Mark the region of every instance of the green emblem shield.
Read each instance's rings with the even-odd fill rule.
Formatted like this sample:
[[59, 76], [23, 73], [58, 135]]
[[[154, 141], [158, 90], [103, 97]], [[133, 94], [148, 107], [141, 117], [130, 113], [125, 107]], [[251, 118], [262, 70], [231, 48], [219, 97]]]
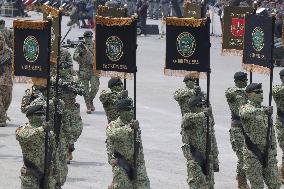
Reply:
[[179, 34], [177, 38], [177, 50], [181, 56], [186, 57], [186, 58], [189, 57], [195, 52], [196, 44], [194, 37], [188, 32], [184, 32], [180, 34]]
[[39, 44], [37, 40], [34, 36], [27, 36], [24, 41], [23, 48], [23, 53], [25, 58], [28, 62], [32, 63], [37, 60], [39, 53]]
[[123, 52], [123, 43], [119, 37], [117, 36], [110, 36], [106, 41], [106, 53], [108, 58], [112, 61], [116, 61], [120, 60], [121, 56], [122, 58]]
[[255, 27], [252, 33], [252, 42], [253, 48], [257, 51], [261, 51], [263, 49], [264, 45], [264, 33], [262, 29], [260, 27], [256, 27], [256, 29]]

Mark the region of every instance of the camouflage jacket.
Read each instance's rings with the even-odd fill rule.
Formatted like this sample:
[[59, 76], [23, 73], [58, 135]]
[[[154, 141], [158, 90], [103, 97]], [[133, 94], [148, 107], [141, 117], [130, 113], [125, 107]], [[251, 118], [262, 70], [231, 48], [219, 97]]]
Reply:
[[247, 99], [244, 88], [232, 87], [230, 88], [229, 88], [225, 91], [225, 95], [227, 99], [228, 104], [231, 111], [232, 115], [237, 116], [239, 116], [239, 110], [242, 105], [246, 104], [247, 100]]
[[[268, 120], [268, 116], [265, 112], [265, 111], [264, 107], [257, 105], [250, 101], [248, 101], [248, 103], [240, 107], [240, 114], [241, 120], [243, 124], [244, 131], [253, 143], [257, 145], [259, 149], [260, 149], [263, 153], [266, 146], [267, 141], [266, 140], [267, 136]], [[274, 131], [273, 129], [272, 138], [272, 145], [275, 149], [276, 145], [276, 141]], [[271, 122], [272, 124], [272, 119]]]
[[188, 106], [188, 102], [191, 97], [196, 95], [197, 94], [195, 88], [191, 89], [187, 87], [183, 87], [185, 88], [178, 89], [174, 94], [174, 98], [178, 103], [180, 107], [182, 115], [183, 115], [188, 112], [190, 111], [190, 107]]
[[[23, 157], [34, 164], [43, 174], [44, 167], [45, 147], [45, 132], [43, 128], [40, 123], [32, 125], [30, 123], [26, 123], [18, 128], [16, 131], [16, 138], [19, 142], [22, 149]], [[52, 157], [55, 157], [55, 143], [54, 136], [51, 131], [51, 138], [49, 144], [50, 148], [52, 151]], [[54, 161], [50, 167], [51, 169], [55, 168], [53, 166], [55, 162]]]
[[117, 120], [113, 121], [107, 126], [106, 131], [107, 141], [106, 139], [107, 146], [108, 160], [114, 159], [114, 152], [118, 152], [125, 157], [125, 159], [131, 162], [133, 162], [134, 146], [134, 141], [133, 143], [134, 137], [134, 130], [130, 127], [129, 123], [125, 124], [119, 117]]
[[14, 43], [14, 35], [13, 31], [7, 28], [5, 28], [1, 30], [0, 31], [3, 35], [4, 34], [5, 41], [8, 46], [10, 49], [14, 49], [13, 45]]
[[78, 62], [79, 66], [79, 70], [84, 69], [92, 69], [88, 71], [94, 71], [92, 70], [93, 60], [93, 54], [90, 52], [93, 52], [94, 48], [94, 44], [93, 43], [89, 45], [85, 44], [79, 45], [77, 46], [73, 55], [73, 59]]
[[278, 109], [283, 112], [284, 112], [284, 85], [274, 85], [272, 89], [272, 94], [275, 102], [277, 106], [277, 110]]
[[11, 86], [13, 85], [12, 78], [12, 53], [11, 49], [7, 48], [5, 48], [3, 53], [1, 54], [0, 55], [0, 85]]
[[[203, 113], [205, 112], [202, 112], [198, 113], [185, 113], [182, 119], [182, 123], [181, 128], [182, 126], [183, 143], [189, 146], [191, 146], [190, 145], [194, 147], [200, 152], [205, 155], [206, 149], [206, 143], [207, 123], [207, 116]], [[217, 158], [219, 152], [218, 151], [216, 142], [214, 134], [214, 121], [212, 120], [212, 116], [210, 116], [210, 125], [211, 145], [211, 151], [215, 158]]]

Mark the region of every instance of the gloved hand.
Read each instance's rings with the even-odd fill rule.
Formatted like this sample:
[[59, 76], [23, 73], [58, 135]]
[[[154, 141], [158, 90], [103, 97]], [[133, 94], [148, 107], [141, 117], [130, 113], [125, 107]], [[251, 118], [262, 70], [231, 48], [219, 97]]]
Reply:
[[48, 122], [43, 122], [43, 125], [42, 126], [45, 132], [49, 132], [51, 129], [51, 124]]
[[272, 115], [273, 113], [273, 106], [267, 106], [269, 107], [265, 107], [264, 110], [267, 115]]
[[134, 120], [130, 123], [130, 127], [133, 129], [139, 129], [139, 124], [138, 120]]

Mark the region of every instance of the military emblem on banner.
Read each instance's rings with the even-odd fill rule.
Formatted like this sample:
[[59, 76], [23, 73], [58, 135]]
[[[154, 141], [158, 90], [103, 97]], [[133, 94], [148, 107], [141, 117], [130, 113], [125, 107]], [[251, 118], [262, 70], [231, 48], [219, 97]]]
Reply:
[[243, 68], [248, 71], [263, 73], [269, 73], [272, 66], [272, 50], [273, 46], [270, 44], [273, 44], [273, 33], [272, 33], [274, 25], [274, 20], [272, 17], [268, 17], [256, 15], [250, 15], [246, 17], [246, 22], [244, 38], [243, 62]]
[[96, 16], [96, 53], [97, 55], [94, 64], [95, 64], [96, 72], [103, 76], [114, 76], [124, 78], [132, 78], [132, 73], [135, 73], [137, 71], [136, 64], [136, 28], [137, 22], [135, 18], [115, 18]]
[[13, 21], [14, 33], [14, 74], [17, 76], [25, 76], [32, 77], [47, 78], [49, 75], [50, 64], [48, 59], [49, 57], [48, 50], [50, 47], [50, 43], [49, 39], [50, 33], [50, 26], [49, 22], [44, 21], [18, 20]]
[[166, 17], [166, 28], [167, 31], [166, 36], [166, 60], [165, 67], [164, 71], [165, 75], [180, 76], [184, 76], [192, 72], [206, 72], [210, 70], [210, 19], [204, 19], [182, 18], [170, 17]]
[[222, 45], [222, 55], [236, 55], [240, 56], [242, 55], [243, 47], [243, 37], [245, 30], [245, 15], [248, 15], [253, 13], [253, 8], [251, 7], [236, 7], [228, 6], [224, 8], [223, 26]]
[[200, 5], [195, 3], [187, 2], [185, 2], [184, 5], [184, 17], [188, 18], [192, 18], [199, 19], [205, 16], [206, 12], [206, 7], [204, 5]]
[[52, 17], [51, 36], [51, 53], [50, 55], [51, 63], [56, 64], [57, 62], [58, 47], [59, 49], [58, 36], [61, 35], [59, 29], [60, 31], [61, 20], [62, 14], [60, 10], [44, 4], [42, 7], [43, 15], [43, 19], [44, 21], [48, 21], [48, 18], [46, 18], [50, 15]]

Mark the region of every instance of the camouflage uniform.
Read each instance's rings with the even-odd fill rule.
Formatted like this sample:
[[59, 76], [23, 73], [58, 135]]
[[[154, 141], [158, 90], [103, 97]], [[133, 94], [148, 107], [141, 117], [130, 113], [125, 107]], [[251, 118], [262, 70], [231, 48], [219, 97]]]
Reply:
[[3, 48], [0, 52], [0, 127], [2, 127], [6, 126], [6, 120], [8, 119], [7, 115], [7, 111], [11, 103], [12, 97], [12, 88], [13, 84], [12, 79], [12, 53], [11, 49], [7, 46], [5, 42], [4, 37], [1, 33], [0, 36], [0, 44], [1, 42]]
[[236, 85], [236, 86], [229, 88], [225, 91], [225, 95], [231, 111], [232, 116], [231, 127], [229, 131], [230, 135], [230, 140], [232, 147], [233, 150], [236, 154], [238, 158], [237, 173], [238, 188], [244, 189], [248, 188], [245, 171], [243, 169], [243, 152], [244, 140], [244, 136], [242, 132], [242, 127], [239, 115], [239, 109], [242, 105], [246, 104], [247, 101], [245, 93], [245, 89], [247, 82], [247, 74], [243, 72], [237, 72], [234, 77]]
[[281, 85], [274, 85], [272, 90], [272, 94], [277, 107], [277, 114], [275, 126], [276, 128], [278, 141], [279, 145], [282, 150], [282, 164], [280, 169], [281, 171], [281, 177], [282, 183], [284, 180], [284, 152], [283, 154], [284, 148], [284, 83], [284, 70], [282, 70], [279, 75], [281, 75], [280, 76], [282, 83]]
[[[218, 153], [217, 146], [218, 145], [214, 146], [215, 141], [213, 136], [214, 134], [214, 129], [213, 127], [214, 123], [210, 115], [209, 110], [204, 110], [202, 107], [202, 97], [198, 96], [193, 96], [188, 103], [191, 108], [191, 112], [189, 112], [183, 115], [182, 124], [182, 132], [181, 130], [183, 146], [182, 147], [183, 153], [187, 161], [187, 167], [188, 177], [187, 181], [191, 189], [206, 189], [208, 188], [213, 189], [214, 187], [214, 159], [217, 158]], [[210, 158], [209, 173], [208, 177], [205, 175], [206, 167], [206, 156], [205, 158], [206, 150], [207, 114], [210, 118], [210, 122], [211, 148]], [[215, 170], [218, 171], [218, 169], [216, 166]]]
[[109, 123], [112, 121], [116, 120], [119, 116], [119, 114], [116, 109], [115, 105], [118, 99], [121, 98], [122, 98], [123, 94], [124, 93], [128, 91], [123, 91], [123, 85], [121, 80], [117, 78], [111, 78], [108, 83], [108, 85], [109, 89], [105, 90], [102, 90], [102, 91], [99, 98], [102, 103], [107, 116], [108, 122]]
[[[264, 189], [264, 181], [269, 189], [280, 189], [280, 184], [278, 179], [277, 162], [276, 155], [277, 155], [275, 134], [273, 129], [271, 136], [271, 140], [272, 145], [269, 149], [268, 158], [268, 166], [263, 168], [264, 154], [259, 157], [252, 150], [258, 150], [262, 153], [264, 153], [266, 147], [267, 141], [268, 115], [270, 114], [268, 108], [261, 106], [263, 96], [261, 86], [261, 84], [252, 83], [246, 87], [246, 93], [248, 97], [248, 102], [240, 108], [240, 115], [243, 126], [246, 144], [243, 149], [244, 164], [244, 168], [247, 177], [251, 185], [251, 189]], [[251, 144], [248, 143], [250, 139]]]
[[[33, 100], [27, 108], [27, 111], [26, 111], [29, 122], [17, 128], [16, 133], [16, 138], [19, 142], [23, 153], [24, 164], [21, 170], [21, 189], [39, 189], [41, 180], [43, 177], [44, 168], [45, 148], [45, 133], [50, 127], [49, 123], [44, 122], [45, 116], [44, 117], [45, 112], [46, 102], [43, 96], [41, 95]], [[49, 167], [48, 186], [49, 189], [55, 189], [55, 180], [56, 174], [55, 169], [56, 159], [55, 142], [53, 132], [50, 132], [49, 145], [49, 150], [51, 150], [51, 158]]]
[[80, 80], [84, 87], [85, 93], [84, 98], [86, 105], [87, 109], [87, 113], [90, 113], [95, 110], [95, 108], [93, 104], [93, 101], [99, 89], [99, 83], [100, 85], [99, 77], [94, 74], [93, 69], [93, 56], [92, 52], [94, 52], [94, 44], [92, 41], [92, 32], [88, 31], [87, 30], [84, 34], [86, 44], [84, 44], [78, 45], [74, 52], [73, 59], [78, 62], [79, 66], [79, 73], [78, 75]]
[[[77, 78], [76, 74], [73, 72], [73, 68], [71, 56], [69, 52], [65, 48], [65, 50], [62, 49], [61, 53], [61, 57], [59, 67], [60, 67], [59, 72], [60, 79], [58, 85], [59, 83], [59, 97], [64, 103], [64, 108], [62, 116], [62, 135], [61, 140], [63, 137], [68, 147], [68, 161], [73, 160], [72, 153], [74, 150], [74, 144], [77, 140], [81, 134], [83, 127], [82, 120], [80, 114], [80, 104], [76, 103], [76, 95], [84, 95], [84, 89], [82, 85]], [[52, 78], [55, 84], [55, 77]]]
[[4, 35], [5, 41], [9, 48], [12, 49], [13, 49], [14, 39], [14, 35], [13, 31], [5, 27], [5, 21], [1, 19], [0, 22], [0, 33], [2, 33]]
[[[107, 127], [106, 131], [107, 139], [106, 141], [108, 157], [108, 161], [112, 167], [113, 177], [113, 181], [109, 188], [110, 189], [150, 189], [150, 182], [147, 175], [144, 158], [141, 134], [138, 121], [133, 119], [132, 102], [130, 99], [123, 99], [117, 102], [117, 106], [120, 116], [117, 120], [111, 122]], [[134, 152], [134, 128], [139, 130], [138, 131], [137, 141], [139, 141], [137, 160], [137, 177], [134, 181], [131, 177], [132, 175], [134, 159], [133, 160]], [[129, 172], [125, 171], [125, 166], [128, 168]], [[123, 160], [125, 161], [123, 164]]]

